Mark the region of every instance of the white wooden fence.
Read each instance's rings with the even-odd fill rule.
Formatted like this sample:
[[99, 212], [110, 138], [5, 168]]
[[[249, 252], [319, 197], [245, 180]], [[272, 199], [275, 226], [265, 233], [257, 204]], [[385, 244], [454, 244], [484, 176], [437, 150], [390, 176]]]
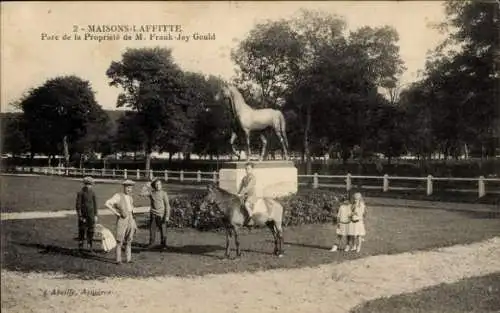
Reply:
[[[358, 183], [363, 185], [363, 188], [370, 189], [378, 189], [384, 192], [391, 190], [412, 190], [419, 189], [414, 187], [396, 186], [390, 187], [389, 181], [410, 181], [425, 182], [425, 190], [427, 195], [432, 195], [434, 190], [434, 182], [465, 182], [474, 183], [477, 187], [474, 189], [461, 189], [453, 188], [449, 191], [464, 192], [477, 191], [478, 198], [480, 198], [486, 195], [486, 182], [492, 182], [493, 188], [488, 192], [491, 193], [500, 194], [500, 179], [496, 178], [486, 178], [482, 176], [475, 178], [434, 177], [431, 174], [426, 177], [416, 177], [390, 176], [386, 174], [383, 176], [362, 176], [352, 175], [349, 173], [346, 175], [319, 175], [316, 173], [313, 175], [298, 175], [299, 179], [299, 184], [305, 185], [306, 183], [300, 182], [300, 178], [312, 179], [312, 187], [316, 189], [320, 187], [340, 187], [350, 191], [353, 186], [353, 179], [372, 180], [382, 180], [381, 184], [377, 185], [366, 185], [366, 182]], [[320, 183], [319, 180], [332, 179], [342, 180], [342, 183], [333, 184], [324, 183]]]
[[115, 169], [97, 169], [93, 168], [89, 169], [83, 168], [43, 167], [16, 167], [15, 171], [19, 173], [30, 173], [46, 175], [67, 176], [76, 176], [78, 177], [89, 176], [116, 179], [125, 179], [146, 180], [151, 176], [163, 178], [166, 181], [195, 182], [217, 182], [218, 178], [218, 172], [184, 171], [185, 170], [175, 171], [166, 170], [160, 171], [154, 171], [152, 170], [148, 172], [144, 170], [129, 170], [125, 169], [121, 170]]
[[[356, 183], [352, 180], [364, 180], [358, 181], [358, 185], [363, 184], [363, 188], [368, 189], [377, 189], [386, 192], [390, 190], [412, 190], [425, 189], [426, 195], [432, 195], [434, 191], [434, 182], [464, 182], [473, 183], [468, 185], [475, 185], [475, 188], [453, 188], [448, 190], [456, 192], [477, 192], [478, 197], [480, 198], [486, 195], [487, 191], [486, 185], [489, 184], [488, 193], [500, 194], [500, 178], [486, 178], [482, 176], [475, 178], [434, 177], [430, 175], [426, 177], [413, 177], [391, 176], [386, 174], [383, 176], [360, 176], [348, 174], [346, 175], [319, 175], [316, 173], [313, 175], [298, 175], [299, 185], [310, 185], [316, 189], [322, 187], [341, 188], [347, 190], [351, 190]], [[133, 170], [69, 168], [57, 167], [16, 167], [15, 171], [19, 173], [31, 173], [45, 175], [74, 176], [80, 177], [89, 176], [107, 178], [145, 180], [151, 175], [155, 177], [162, 177], [165, 181], [194, 182], [218, 182], [218, 172], [186, 171], [182, 170], [178, 171], [165, 170], [161, 171], [149, 171], [149, 175], [145, 170]], [[417, 182], [420, 186], [398, 186], [398, 182], [403, 181]], [[377, 184], [366, 184], [366, 180], [375, 181], [382, 181]], [[324, 182], [330, 180], [336, 180], [336, 182]], [[392, 187], [390, 182], [396, 183]]]

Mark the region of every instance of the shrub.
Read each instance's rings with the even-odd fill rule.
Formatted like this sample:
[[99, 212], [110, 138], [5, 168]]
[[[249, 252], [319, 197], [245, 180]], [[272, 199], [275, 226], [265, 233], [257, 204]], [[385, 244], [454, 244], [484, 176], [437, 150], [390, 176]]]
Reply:
[[[315, 190], [306, 194], [297, 194], [275, 199], [282, 204], [284, 208], [283, 226], [300, 225], [306, 224], [334, 222], [340, 202], [346, 195], [342, 193], [330, 191]], [[172, 210], [170, 223], [171, 227], [183, 228], [192, 227], [201, 230], [208, 230], [223, 229], [223, 224], [222, 213], [213, 205], [208, 205], [206, 210], [197, 214], [198, 208], [202, 201], [204, 194], [199, 192], [195, 192], [188, 196], [180, 196], [172, 199], [171, 204]]]
[[283, 221], [284, 226], [333, 222], [335, 220], [340, 203], [347, 195], [339, 192], [331, 191], [315, 190], [308, 193], [288, 196], [277, 199], [283, 206], [285, 211]]

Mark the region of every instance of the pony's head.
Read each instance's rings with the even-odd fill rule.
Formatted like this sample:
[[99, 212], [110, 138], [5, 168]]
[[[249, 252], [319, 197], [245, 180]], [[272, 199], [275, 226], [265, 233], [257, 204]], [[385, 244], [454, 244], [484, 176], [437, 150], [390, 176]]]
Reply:
[[207, 192], [200, 205], [199, 210], [201, 211], [205, 211], [207, 206], [208, 205], [213, 204], [216, 200], [216, 195], [217, 187], [213, 184], [208, 184], [207, 187]]

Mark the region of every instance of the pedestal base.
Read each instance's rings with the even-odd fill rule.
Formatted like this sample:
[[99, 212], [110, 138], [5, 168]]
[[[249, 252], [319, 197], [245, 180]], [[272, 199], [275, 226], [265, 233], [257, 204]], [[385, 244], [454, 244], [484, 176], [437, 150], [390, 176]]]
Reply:
[[[274, 198], [296, 193], [298, 190], [298, 172], [292, 161], [263, 161], [261, 162], [253, 162], [254, 166], [253, 172], [256, 177], [256, 189], [257, 197], [265, 197]], [[245, 166], [246, 162], [230, 162], [224, 164], [222, 169], [219, 170], [219, 187], [231, 193], [236, 194], [239, 190], [242, 178], [246, 175]]]

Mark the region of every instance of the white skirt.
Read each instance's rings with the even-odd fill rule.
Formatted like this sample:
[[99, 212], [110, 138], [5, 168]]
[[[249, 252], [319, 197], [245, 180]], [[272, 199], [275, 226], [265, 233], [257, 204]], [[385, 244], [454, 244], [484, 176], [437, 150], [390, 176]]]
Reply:
[[354, 223], [354, 222], [349, 223], [347, 229], [347, 234], [351, 236], [365, 236], [366, 234], [365, 226], [363, 220], [361, 220], [359, 221]]
[[347, 223], [338, 223], [336, 229], [336, 234], [342, 236], [347, 236], [348, 234], [349, 228], [349, 224]]

